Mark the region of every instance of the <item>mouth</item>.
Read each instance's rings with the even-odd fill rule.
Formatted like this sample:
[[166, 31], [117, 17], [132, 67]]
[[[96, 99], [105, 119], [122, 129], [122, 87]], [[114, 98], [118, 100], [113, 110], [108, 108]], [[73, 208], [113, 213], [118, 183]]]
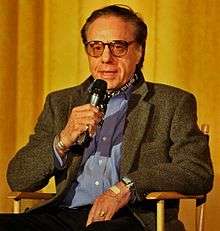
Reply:
[[111, 78], [116, 76], [118, 72], [115, 70], [102, 70], [104, 71], [99, 71], [99, 75], [104, 78]]

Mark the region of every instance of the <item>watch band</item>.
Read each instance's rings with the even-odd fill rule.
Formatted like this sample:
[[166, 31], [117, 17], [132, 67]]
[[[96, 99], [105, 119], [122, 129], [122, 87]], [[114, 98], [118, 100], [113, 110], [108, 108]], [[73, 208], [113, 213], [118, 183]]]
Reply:
[[122, 191], [119, 189], [120, 188], [115, 185], [113, 185], [113, 186], [109, 188], [110, 190], [116, 194], [116, 195], [120, 193]]

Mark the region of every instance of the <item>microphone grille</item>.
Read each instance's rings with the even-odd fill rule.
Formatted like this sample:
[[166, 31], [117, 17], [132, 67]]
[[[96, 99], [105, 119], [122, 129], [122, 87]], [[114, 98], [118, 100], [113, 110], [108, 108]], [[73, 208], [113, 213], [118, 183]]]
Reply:
[[95, 93], [99, 94], [101, 92], [105, 93], [107, 89], [107, 82], [103, 80], [99, 79], [96, 79], [93, 84], [91, 88], [91, 92], [92, 94]]

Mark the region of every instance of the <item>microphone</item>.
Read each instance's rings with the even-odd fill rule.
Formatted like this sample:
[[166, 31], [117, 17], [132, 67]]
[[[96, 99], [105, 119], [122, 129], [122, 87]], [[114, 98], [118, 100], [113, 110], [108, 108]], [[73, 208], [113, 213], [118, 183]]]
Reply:
[[[105, 113], [107, 106], [108, 97], [107, 96], [107, 82], [103, 80], [99, 79], [97, 79], [93, 82], [92, 86], [89, 91], [91, 95], [90, 102], [90, 104], [96, 107], [98, 106], [100, 109], [101, 110]], [[82, 145], [87, 143], [91, 138], [90, 138], [88, 130], [87, 130], [81, 134], [78, 138], [76, 142], [78, 145]]]
[[103, 80], [99, 79], [98, 79], [96, 80], [95, 80], [89, 92], [90, 92], [91, 95], [90, 104], [94, 106], [98, 106], [102, 108], [101, 109], [106, 106], [107, 94], [107, 82]]

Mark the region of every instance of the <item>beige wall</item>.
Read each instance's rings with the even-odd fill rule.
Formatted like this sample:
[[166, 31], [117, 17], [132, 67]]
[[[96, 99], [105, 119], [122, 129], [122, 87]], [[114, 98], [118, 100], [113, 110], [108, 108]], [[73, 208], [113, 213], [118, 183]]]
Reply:
[[[16, 150], [27, 142], [28, 136], [32, 131], [46, 95], [50, 91], [67, 87], [77, 84], [83, 80], [88, 73], [87, 62], [80, 39], [79, 28], [90, 11], [107, 3], [114, 3], [120, 1], [111, 1], [95, 0], [91, 2], [84, 0], [71, 0], [67, 1], [53, 0], [40, 0], [36, 1], [26, 0], [0, 0], [0, 122], [1, 126], [0, 135], [0, 178], [1, 184], [0, 189], [0, 212], [11, 211], [11, 203], [5, 198], [9, 190], [5, 178], [5, 173], [8, 161]], [[192, 1], [178, 0], [154, 0], [124, 1], [119, 3], [129, 5], [142, 14], [143, 18], [147, 21], [149, 28], [149, 34], [144, 71], [147, 80], [170, 84], [194, 92], [198, 102], [199, 123], [209, 123], [211, 135], [210, 143], [215, 171], [215, 183], [214, 188], [208, 197], [207, 218], [206, 224], [209, 231], [220, 229], [220, 222], [218, 218], [220, 214], [220, 190], [218, 186], [220, 175], [220, 156], [217, 151], [220, 147], [219, 137], [220, 131], [220, 109], [218, 105], [220, 100], [220, 80], [219, 76], [220, 56], [220, 15], [220, 2], [216, 0], [205, 1], [197, 0]], [[193, 230], [192, 218], [186, 220], [188, 230]], [[182, 213], [182, 217], [187, 218], [191, 213], [191, 207]]]

